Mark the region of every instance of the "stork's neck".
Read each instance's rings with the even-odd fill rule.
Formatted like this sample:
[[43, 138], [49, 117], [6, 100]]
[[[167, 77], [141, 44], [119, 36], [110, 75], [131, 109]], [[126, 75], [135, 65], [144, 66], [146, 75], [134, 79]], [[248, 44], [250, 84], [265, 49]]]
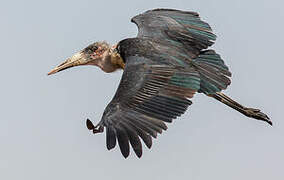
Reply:
[[118, 52], [116, 48], [117, 48], [117, 44], [113, 46], [112, 46], [110, 50], [111, 56], [111, 60], [112, 64], [117, 65], [122, 69], [124, 69], [125, 65], [125, 64], [122, 58]]
[[110, 49], [104, 52], [100, 61], [98, 61], [96, 65], [100, 67], [104, 72], [108, 73], [113, 72], [119, 69], [124, 69], [124, 67], [125, 65], [123, 60], [120, 55], [116, 50], [116, 45], [113, 46], [109, 48]]

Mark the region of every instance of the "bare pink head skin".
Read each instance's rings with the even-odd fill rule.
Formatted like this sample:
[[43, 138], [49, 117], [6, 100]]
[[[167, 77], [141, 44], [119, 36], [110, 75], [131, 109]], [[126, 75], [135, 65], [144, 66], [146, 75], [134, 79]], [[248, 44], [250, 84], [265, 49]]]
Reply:
[[104, 42], [96, 42], [90, 45], [66, 60], [62, 63], [53, 69], [47, 74], [49, 75], [54, 74], [60, 71], [67, 69], [71, 67], [83, 65], [94, 65], [100, 67], [104, 72], [108, 73], [113, 72], [118, 69], [121, 68], [119, 65], [114, 63], [113, 58], [113, 57], [115, 46], [111, 47], [108, 43]]

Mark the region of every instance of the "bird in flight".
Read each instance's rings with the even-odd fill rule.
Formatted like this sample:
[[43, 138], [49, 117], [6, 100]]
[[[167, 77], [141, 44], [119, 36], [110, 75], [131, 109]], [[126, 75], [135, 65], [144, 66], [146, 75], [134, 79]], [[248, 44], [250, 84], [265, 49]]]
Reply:
[[74, 66], [87, 65], [94, 65], [100, 67], [105, 73], [110, 73], [120, 69], [124, 70], [119, 86], [112, 100], [107, 106], [99, 123], [95, 126], [88, 118], [86, 124], [88, 129], [92, 131], [94, 134], [103, 132], [106, 128], [106, 145], [108, 150], [113, 149], [118, 142], [122, 155], [126, 158], [129, 156], [130, 144], [139, 159], [142, 155], [141, 139], [149, 149], [152, 145], [152, 137], [156, 138], [158, 133], [161, 134], [163, 130], [167, 129], [166, 123], [170, 123], [174, 119], [183, 114], [192, 103], [191, 99], [195, 93], [202, 93], [221, 102], [247, 116], [255, 119], [264, 121], [272, 125], [269, 117], [258, 109], [250, 108], [243, 106], [221, 92], [229, 86], [231, 82], [230, 79], [231, 73], [220, 56], [213, 50], [207, 48], [213, 44], [216, 39], [209, 24], [201, 20], [198, 13], [171, 9], [156, 9], [147, 11], [132, 18], [131, 22], [135, 23], [138, 27], [138, 37], [125, 39], [112, 46], [105, 42], [95, 42], [74, 55], [48, 73], [50, 75]]

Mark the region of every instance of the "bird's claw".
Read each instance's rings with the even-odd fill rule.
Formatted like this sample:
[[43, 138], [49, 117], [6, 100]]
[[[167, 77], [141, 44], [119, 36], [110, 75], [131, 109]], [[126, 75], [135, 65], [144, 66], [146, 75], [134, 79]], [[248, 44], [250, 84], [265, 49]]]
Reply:
[[99, 126], [93, 129], [93, 134], [100, 133], [102, 133], [104, 130], [103, 126]]
[[272, 126], [272, 122], [268, 116], [262, 112], [260, 111], [262, 110], [251, 108], [245, 108], [245, 115], [249, 117], [256, 118], [254, 119], [262, 120], [266, 122]]
[[88, 129], [93, 131], [94, 134], [98, 133], [102, 133], [104, 131], [104, 127], [99, 125], [94, 126], [92, 122], [88, 119], [87, 118], [86, 125]]

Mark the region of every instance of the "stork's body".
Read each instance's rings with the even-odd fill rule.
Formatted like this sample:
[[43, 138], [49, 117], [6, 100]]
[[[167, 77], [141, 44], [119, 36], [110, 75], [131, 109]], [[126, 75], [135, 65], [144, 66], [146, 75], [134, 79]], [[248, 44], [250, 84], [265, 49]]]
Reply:
[[124, 158], [129, 155], [129, 141], [137, 156], [141, 158], [142, 152], [140, 137], [150, 149], [152, 142], [151, 137], [157, 138], [157, 134], [167, 129], [165, 122], [170, 122], [185, 112], [188, 106], [193, 103], [189, 100], [197, 92], [206, 94], [207, 96], [212, 97], [249, 117], [265, 121], [272, 125], [268, 117], [258, 109], [247, 108], [234, 101], [227, 96], [221, 93], [230, 83], [230, 79], [231, 73], [220, 56], [213, 50], [206, 49], [213, 44], [216, 38], [208, 24], [202, 21], [197, 13], [166, 9], [157, 9], [143, 13], [131, 19], [139, 27], [139, 32], [137, 37], [123, 40], [116, 45], [112, 46], [104, 42], [99, 42], [92, 44], [70, 58], [50, 72], [49, 75], [76, 65], [95, 65], [99, 67], [104, 71], [108, 73], [120, 69], [125, 69], [118, 89], [113, 99], [106, 108], [101, 121], [95, 126], [87, 119], [87, 127], [95, 133], [102, 132], [106, 127], [107, 147], [109, 149], [115, 148], [117, 139]]

